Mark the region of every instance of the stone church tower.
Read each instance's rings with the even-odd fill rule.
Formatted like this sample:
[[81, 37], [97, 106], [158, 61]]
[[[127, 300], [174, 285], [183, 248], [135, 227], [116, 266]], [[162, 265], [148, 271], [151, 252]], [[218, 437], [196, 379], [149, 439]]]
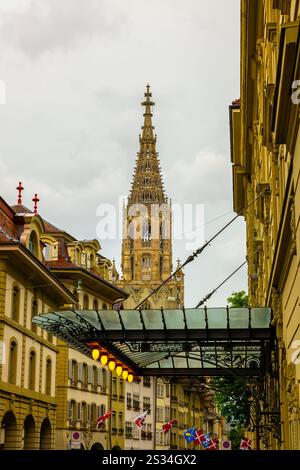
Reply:
[[[164, 280], [169, 277], [173, 269], [172, 262], [172, 212], [171, 203], [165, 194], [156, 145], [157, 140], [152, 123], [152, 108], [154, 104], [148, 84], [143, 103], [144, 111], [144, 124], [139, 138], [140, 148], [137, 156], [131, 188], [127, 203], [124, 208], [122, 254], [122, 270], [123, 276], [117, 284], [131, 295], [124, 303], [124, 308], [133, 308], [137, 305]], [[181, 308], [184, 304], [184, 276], [181, 271], [147, 301], [141, 308], [147, 309], [166, 308]]]

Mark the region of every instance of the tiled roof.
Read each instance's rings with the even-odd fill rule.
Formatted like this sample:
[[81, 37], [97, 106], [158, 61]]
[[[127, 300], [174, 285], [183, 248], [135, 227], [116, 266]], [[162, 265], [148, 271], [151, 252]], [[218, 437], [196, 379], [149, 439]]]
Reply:
[[11, 207], [15, 213], [26, 213], [33, 214], [33, 210], [31, 210], [25, 206], [21, 204], [15, 204], [17, 205], [12, 205]]
[[55, 232], [59, 233], [64, 231], [63, 230], [55, 226], [44, 219], [43, 220], [45, 228], [45, 231], [48, 232]]
[[51, 269], [55, 269], [72, 268], [79, 268], [77, 269], [81, 268], [70, 261], [62, 257], [57, 260], [47, 261], [46, 262], [47, 266]]

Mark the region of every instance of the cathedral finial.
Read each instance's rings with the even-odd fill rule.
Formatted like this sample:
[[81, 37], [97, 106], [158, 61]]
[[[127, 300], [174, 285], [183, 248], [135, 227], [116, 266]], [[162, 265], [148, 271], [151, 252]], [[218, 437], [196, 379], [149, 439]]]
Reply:
[[34, 214], [37, 214], [38, 213], [38, 209], [37, 205], [40, 200], [39, 199], [36, 193], [35, 192], [34, 198], [32, 200], [34, 203]]
[[16, 188], [18, 191], [18, 200], [17, 204], [22, 204], [22, 192], [24, 189], [23, 185], [22, 187], [22, 182], [19, 182], [19, 184]]

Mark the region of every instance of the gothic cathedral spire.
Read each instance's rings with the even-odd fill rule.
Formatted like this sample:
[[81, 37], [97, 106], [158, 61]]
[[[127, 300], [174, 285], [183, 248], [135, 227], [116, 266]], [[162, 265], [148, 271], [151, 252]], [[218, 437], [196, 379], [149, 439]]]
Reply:
[[144, 118], [144, 124], [142, 127], [142, 133], [139, 137], [140, 149], [137, 155], [135, 170], [128, 202], [130, 205], [135, 203], [148, 204], [158, 204], [167, 203], [167, 199], [165, 195], [161, 173], [160, 164], [156, 150], [156, 136], [154, 133], [154, 127], [152, 124], [152, 108], [155, 104], [151, 99], [152, 95], [150, 91], [150, 86], [147, 84], [145, 95], [145, 99], [141, 104], [145, 107]]
[[[141, 104], [144, 108], [144, 121], [139, 139], [140, 146], [136, 161], [132, 184], [127, 204], [124, 208], [124, 224], [122, 248], [122, 270], [123, 276], [118, 284], [131, 295], [125, 302], [125, 308], [134, 308], [149, 293], [172, 273], [172, 242], [171, 227], [172, 221], [171, 206], [165, 194], [156, 145], [156, 137], [152, 120], [152, 109], [154, 105], [149, 85], [146, 86], [145, 99]], [[167, 285], [151, 298], [143, 308], [175, 308], [183, 306], [184, 290], [183, 272], [176, 274], [176, 279], [170, 280]]]

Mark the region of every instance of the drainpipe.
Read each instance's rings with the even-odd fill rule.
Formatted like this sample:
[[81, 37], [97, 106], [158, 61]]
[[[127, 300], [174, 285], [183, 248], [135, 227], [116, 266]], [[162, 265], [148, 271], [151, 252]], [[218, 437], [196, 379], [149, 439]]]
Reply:
[[153, 380], [153, 385], [154, 389], [153, 398], [154, 418], [154, 427], [153, 434], [154, 432], [153, 439], [153, 450], [156, 450], [156, 420], [157, 412], [156, 414], [157, 406], [157, 377], [154, 377]]

